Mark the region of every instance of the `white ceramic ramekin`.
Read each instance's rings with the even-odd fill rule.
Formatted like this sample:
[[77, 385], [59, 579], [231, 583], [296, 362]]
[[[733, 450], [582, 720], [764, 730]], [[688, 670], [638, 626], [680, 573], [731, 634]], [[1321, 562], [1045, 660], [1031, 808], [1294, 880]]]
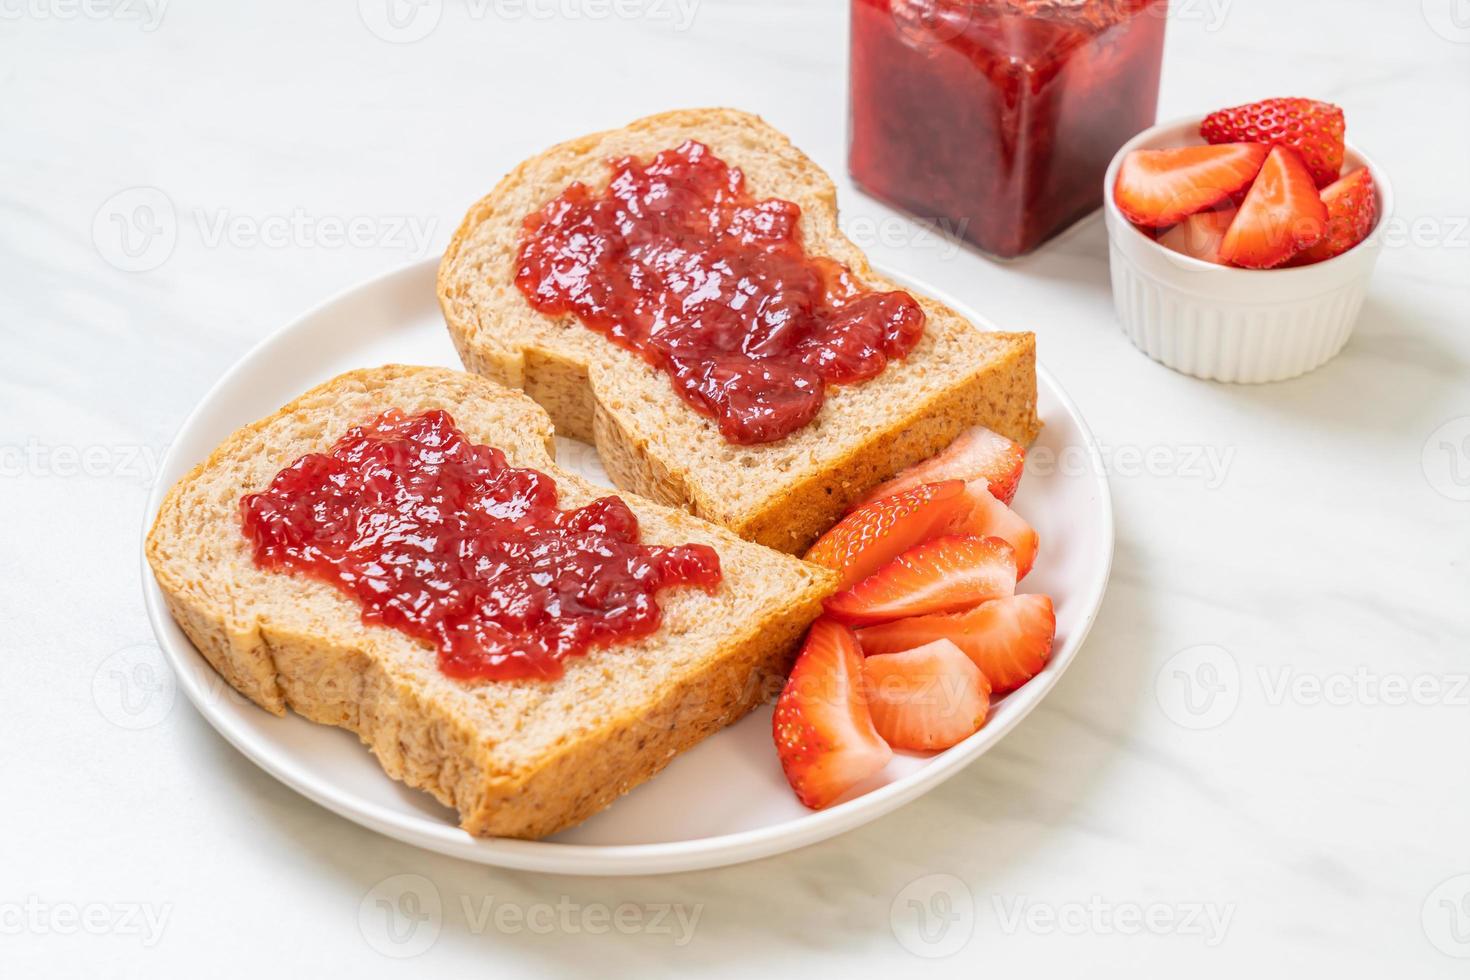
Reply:
[[1114, 204], [1113, 190], [1122, 157], [1133, 150], [1199, 144], [1199, 117], [1157, 125], [1127, 142], [1110, 163], [1105, 179], [1105, 218], [1109, 239], [1112, 291], [1123, 330], [1139, 349], [1170, 368], [1197, 377], [1227, 382], [1256, 383], [1291, 379], [1326, 363], [1345, 346], [1364, 300], [1394, 201], [1385, 172], [1348, 144], [1344, 172], [1368, 165], [1378, 193], [1378, 220], [1368, 239], [1342, 255], [1314, 265], [1273, 270], [1248, 270], [1220, 266], [1169, 250], [1130, 224]]

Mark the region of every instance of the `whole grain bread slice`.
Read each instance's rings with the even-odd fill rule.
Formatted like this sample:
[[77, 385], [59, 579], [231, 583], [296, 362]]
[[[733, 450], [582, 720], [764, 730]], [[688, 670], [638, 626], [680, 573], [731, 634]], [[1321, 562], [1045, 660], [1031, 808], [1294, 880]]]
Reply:
[[724, 579], [715, 595], [693, 587], [661, 590], [662, 626], [650, 636], [567, 659], [565, 674], [555, 681], [456, 682], [439, 672], [436, 650], [394, 629], [363, 624], [359, 605], [323, 581], [257, 568], [241, 529], [237, 503], [303, 454], [327, 450], [349, 427], [396, 407], [408, 413], [446, 409], [470, 439], [503, 449], [512, 465], [534, 467], [556, 478], [561, 508], [577, 507], [609, 493], [557, 468], [551, 457], [552, 427], [546, 413], [528, 398], [473, 375], [436, 368], [389, 366], [349, 373], [319, 386], [271, 416], [237, 431], [168, 493], [147, 539], [146, 554], [174, 617], [202, 654], [227, 681], [262, 707], [279, 715], [289, 708], [315, 722], [347, 728], [362, 737], [388, 774], [458, 810], [463, 828], [473, 834], [536, 838], [579, 822], [659, 771], [675, 754], [732, 722], [779, 688], [802, 633], [835, 585], [828, 571], [745, 541], [684, 512], [624, 495], [639, 519], [645, 544], [706, 543], [719, 551]]
[[862, 251], [839, 231], [834, 185], [824, 172], [760, 117], [726, 108], [669, 112], [561, 144], [522, 163], [470, 210], [447, 248], [437, 277], [441, 308], [466, 368], [525, 391], [548, 410], [560, 433], [595, 443], [616, 485], [676, 505], [780, 551], [800, 552], [869, 489], [903, 468], [938, 451], [968, 426], [982, 424], [1024, 444], [1038, 433], [1033, 334], [983, 332], [945, 305], [917, 295], [928, 317], [924, 338], [904, 361], [892, 363], [873, 381], [830, 388], [824, 407], [810, 424], [779, 442], [744, 447], [724, 441], [713, 420], [695, 412], [676, 396], [668, 379], [637, 356], [580, 324], [573, 316], [547, 317], [530, 306], [513, 282], [521, 223], [575, 180], [600, 189], [608, 183], [607, 159], [628, 155], [644, 158], [692, 139], [707, 144], [718, 158], [743, 171], [751, 194], [789, 200], [802, 207], [801, 236], [809, 254], [835, 257], [873, 290], [902, 288], [874, 273]]

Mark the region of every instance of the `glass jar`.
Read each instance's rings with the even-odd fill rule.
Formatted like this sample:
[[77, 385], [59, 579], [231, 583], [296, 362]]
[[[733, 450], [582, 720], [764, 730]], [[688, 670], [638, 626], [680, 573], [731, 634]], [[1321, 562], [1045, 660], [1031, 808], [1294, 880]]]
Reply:
[[1029, 251], [1102, 204], [1104, 170], [1122, 143], [1155, 122], [1168, 0], [852, 0], [849, 170], [861, 189], [999, 257], [1013, 257]]

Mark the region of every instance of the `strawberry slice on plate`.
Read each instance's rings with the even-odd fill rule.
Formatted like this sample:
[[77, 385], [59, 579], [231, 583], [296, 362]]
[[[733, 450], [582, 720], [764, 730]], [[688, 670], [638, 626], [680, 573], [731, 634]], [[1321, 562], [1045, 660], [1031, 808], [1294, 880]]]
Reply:
[[1324, 188], [1338, 179], [1345, 155], [1345, 118], [1342, 108], [1332, 104], [1303, 98], [1277, 98], [1220, 110], [1205, 117], [1200, 128], [1200, 135], [1211, 144], [1250, 142], [1291, 148], [1301, 156], [1317, 187]]
[[830, 805], [851, 788], [882, 770], [893, 754], [874, 727], [863, 681], [863, 658], [850, 630], [828, 619], [819, 619], [812, 627], [774, 710], [773, 737], [783, 771], [801, 803], [816, 810]]
[[921, 485], [886, 498], [865, 504], [854, 510], [823, 535], [804, 556], [806, 560], [839, 571], [840, 588], [846, 588], [864, 579], [905, 551], [936, 535], [945, 533], [968, 514], [971, 504], [961, 480], [950, 480]]
[[1162, 234], [1158, 240], [1160, 244], [1174, 251], [1200, 260], [1217, 264], [1225, 264], [1220, 256], [1220, 248], [1227, 230], [1238, 210], [1233, 206], [1225, 206], [1218, 210], [1203, 211], [1189, 216]]
[[994, 693], [1001, 694], [1018, 688], [1041, 670], [1051, 655], [1056, 625], [1053, 603], [1047, 595], [1024, 594], [996, 599], [959, 614], [917, 617], [859, 630], [857, 635], [864, 652], [871, 657], [905, 650], [942, 639], [952, 641], [985, 674]]
[[873, 490], [864, 498], [865, 502], [880, 499], [925, 483], [955, 479], [970, 481], [981, 479], [987, 480], [991, 494], [1008, 505], [1013, 499], [1023, 472], [1026, 451], [1022, 446], [982, 426], [974, 426], [964, 431], [945, 449], [930, 459], [915, 464]]
[[990, 686], [984, 674], [950, 641], [940, 640], [912, 650], [868, 657], [863, 664], [863, 677], [874, 726], [880, 736], [893, 748], [920, 751], [942, 750], [956, 744], [982, 728], [989, 710]]
[[966, 609], [988, 600], [1013, 594], [1017, 570], [1013, 548], [1001, 538], [948, 534], [915, 547], [849, 589], [826, 600], [827, 613], [842, 622], [854, 625], [867, 625], [908, 617]]
[[1321, 198], [1327, 210], [1326, 232], [1321, 241], [1300, 253], [1292, 259], [1291, 265], [1310, 264], [1332, 258], [1349, 250], [1367, 238], [1377, 219], [1377, 194], [1369, 169], [1363, 168], [1346, 175], [1322, 191]]
[[1023, 579], [1033, 566], [1039, 544], [1037, 532], [1011, 508], [994, 496], [983, 480], [976, 480], [966, 484], [966, 492], [972, 502], [971, 513], [957, 529], [959, 533], [984, 537], [997, 537], [1007, 542], [1014, 551], [1017, 580]]
[[1253, 143], [1231, 143], [1217, 146], [1195, 146], [1133, 151], [1125, 157], [1120, 167], [1114, 190], [1114, 200], [1121, 212], [1134, 224], [1157, 229], [1173, 225], [1189, 215], [1213, 207], [1248, 186], [1260, 170], [1267, 157], [1268, 147]]
[[1316, 244], [1325, 234], [1328, 214], [1310, 174], [1298, 154], [1288, 147], [1278, 146], [1272, 149], [1226, 233], [1220, 249], [1221, 257], [1232, 264], [1247, 268], [1266, 269], [1281, 265], [1297, 253]]

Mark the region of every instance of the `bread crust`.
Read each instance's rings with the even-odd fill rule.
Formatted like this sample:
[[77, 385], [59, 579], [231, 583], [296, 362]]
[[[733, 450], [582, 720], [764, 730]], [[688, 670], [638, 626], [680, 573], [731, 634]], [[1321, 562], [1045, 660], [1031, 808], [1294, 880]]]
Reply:
[[436, 278], [440, 305], [465, 368], [523, 390], [548, 410], [560, 432], [594, 443], [616, 485], [690, 511], [752, 540], [786, 552], [799, 553], [867, 491], [904, 468], [941, 450], [965, 428], [979, 423], [1028, 445], [1041, 429], [1036, 413], [1035, 340], [1031, 333], [984, 333], [938, 302], [918, 295], [928, 317], [925, 340], [903, 361], [892, 363], [881, 377], [862, 384], [834, 387], [816, 421], [776, 444], [730, 448], [714, 425], [677, 399], [667, 379], [632, 354], [567, 316], [549, 317], [536, 312], [513, 286], [515, 245], [521, 221], [576, 178], [594, 187], [606, 185], [605, 158], [628, 153], [647, 156], [691, 138], [705, 142], [725, 161], [744, 170], [752, 194], [790, 199], [802, 208], [801, 231], [809, 251], [842, 260], [870, 289], [905, 289], [875, 274], [863, 253], [838, 229], [835, 187], [820, 168], [759, 117], [730, 109], [695, 109], [652, 115], [624, 127], [569, 140], [521, 163], [469, 211], [450, 242]]
[[362, 624], [360, 605], [321, 581], [255, 568], [238, 523], [238, 498], [265, 485], [276, 472], [304, 452], [326, 450], [349, 425], [393, 406], [412, 412], [446, 407], [469, 437], [500, 447], [514, 465], [537, 467], [556, 478], [562, 507], [577, 506], [608, 493], [554, 466], [552, 427], [545, 412], [524, 396], [468, 374], [432, 368], [389, 366], [342, 375], [232, 435], [167, 493], [147, 538], [146, 555], [172, 613], [184, 632], [227, 682], [263, 708], [281, 716], [288, 707], [310, 720], [352, 730], [372, 750], [389, 776], [426, 791], [459, 812], [461, 827], [476, 835], [539, 838], [581, 821], [661, 770], [676, 754], [737, 719], [778, 689], [804, 631], [836, 584], [827, 570], [760, 548], [685, 514], [623, 493], [650, 543], [706, 542], [720, 552], [725, 578], [714, 597], [692, 587], [660, 593], [666, 619], [657, 634], [569, 659], [558, 681], [457, 682], [441, 675], [434, 649], [394, 629]]

